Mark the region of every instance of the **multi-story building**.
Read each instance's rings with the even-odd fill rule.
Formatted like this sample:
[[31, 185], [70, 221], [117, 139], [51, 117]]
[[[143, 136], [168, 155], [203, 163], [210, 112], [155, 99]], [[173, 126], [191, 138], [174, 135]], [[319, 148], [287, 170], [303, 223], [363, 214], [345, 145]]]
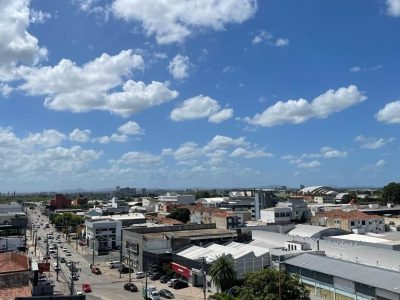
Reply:
[[167, 193], [164, 195], [162, 195], [158, 197], [158, 201], [161, 202], [169, 202], [187, 205], [192, 204], [195, 202], [195, 196], [193, 195], [181, 195], [174, 193]]
[[211, 218], [211, 222], [216, 224], [216, 228], [230, 229], [244, 226], [247, 221], [251, 220], [251, 212], [249, 211], [219, 211], [221, 212], [214, 213]]
[[358, 233], [373, 232], [385, 232], [385, 225], [383, 216], [375, 215], [371, 215], [355, 210], [351, 211], [335, 210], [327, 211], [321, 213], [317, 213], [312, 219], [312, 223], [317, 225], [338, 228], [350, 232]]
[[287, 207], [273, 207], [265, 209], [264, 209], [260, 211], [260, 221], [267, 223], [280, 224], [287, 224], [291, 222], [291, 209]]
[[289, 198], [288, 201], [284, 202], [278, 202], [276, 206], [279, 207], [286, 207], [291, 209], [291, 220], [295, 222], [305, 222], [309, 219], [310, 215], [308, 208], [308, 204], [303, 199]]
[[85, 220], [86, 232], [86, 240], [87, 244], [91, 249], [96, 248], [94, 249], [100, 252], [119, 248], [121, 245], [121, 240], [122, 222], [109, 219], [100, 219], [96, 220], [95, 219], [91, 220]]
[[50, 200], [49, 207], [51, 210], [62, 209], [68, 208], [71, 207], [71, 199], [66, 198], [66, 197], [61, 194], [56, 194], [54, 198]]

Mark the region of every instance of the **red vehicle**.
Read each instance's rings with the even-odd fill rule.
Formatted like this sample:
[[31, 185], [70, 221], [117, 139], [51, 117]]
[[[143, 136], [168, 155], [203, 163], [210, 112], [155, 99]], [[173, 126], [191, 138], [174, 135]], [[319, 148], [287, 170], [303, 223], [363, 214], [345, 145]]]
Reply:
[[97, 275], [98, 275], [102, 274], [101, 270], [97, 267], [93, 267], [91, 270], [91, 272]]
[[82, 291], [86, 293], [92, 292], [92, 291], [91, 287], [89, 283], [83, 283], [82, 286]]

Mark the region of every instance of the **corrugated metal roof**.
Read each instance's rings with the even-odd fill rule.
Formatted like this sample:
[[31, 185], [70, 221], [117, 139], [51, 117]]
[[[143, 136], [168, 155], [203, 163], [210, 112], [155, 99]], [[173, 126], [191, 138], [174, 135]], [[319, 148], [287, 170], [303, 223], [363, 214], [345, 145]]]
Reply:
[[[400, 270], [400, 251], [396, 251], [382, 248], [362, 245], [354, 243], [338, 242], [331, 240], [320, 240], [320, 250], [325, 252], [327, 256], [358, 263], [398, 271]], [[313, 250], [317, 250], [317, 240], [310, 238], [304, 238], [276, 233], [256, 230], [252, 230], [252, 236], [254, 240], [251, 244], [257, 246], [271, 249], [274, 248], [284, 247], [284, 242], [290, 240], [296, 240], [309, 243]]]
[[328, 230], [329, 230], [329, 228], [320, 226], [315, 226], [309, 225], [297, 224], [295, 228], [288, 232], [288, 234], [292, 236], [307, 237], [313, 237], [316, 235], [317, 235], [323, 231]]
[[360, 264], [348, 262], [323, 256], [310, 254], [302, 254], [298, 256], [287, 260], [284, 263], [291, 265], [339, 277], [352, 281], [380, 288], [386, 290], [394, 292], [398, 294], [400, 293], [400, 272], [391, 271], [373, 267], [365, 266]]

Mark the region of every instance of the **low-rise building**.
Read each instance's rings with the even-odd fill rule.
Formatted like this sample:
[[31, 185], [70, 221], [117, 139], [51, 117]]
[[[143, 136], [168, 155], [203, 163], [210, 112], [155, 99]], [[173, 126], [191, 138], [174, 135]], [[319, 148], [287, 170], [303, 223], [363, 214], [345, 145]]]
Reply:
[[375, 215], [371, 215], [355, 210], [352, 211], [334, 210], [316, 214], [312, 219], [312, 223], [322, 226], [332, 227], [341, 229], [350, 232], [358, 233], [373, 232], [385, 232], [384, 216]]
[[308, 207], [308, 203], [303, 200], [304, 199], [289, 198], [287, 201], [283, 202], [278, 202], [276, 206], [279, 207], [286, 207], [291, 209], [291, 220], [295, 222], [306, 222], [310, 217], [310, 215]]
[[291, 209], [288, 207], [273, 207], [265, 209], [264, 209], [260, 211], [260, 221], [267, 223], [280, 224], [286, 224], [291, 222]]
[[71, 202], [72, 200], [65, 197], [64, 195], [60, 194], [56, 194], [54, 198], [50, 200], [49, 206], [50, 210], [62, 209], [71, 207]]
[[29, 279], [31, 274], [30, 269], [29, 259], [26, 255], [11, 252], [7, 253], [0, 253], [0, 299], [12, 299], [7, 297], [6, 293], [12, 293], [12, 290], [27, 293], [26, 291], [29, 287]]
[[174, 193], [167, 193], [164, 195], [162, 195], [158, 197], [158, 201], [161, 202], [169, 202], [181, 204], [186, 205], [193, 204], [195, 201], [195, 196], [193, 195], [182, 195]]

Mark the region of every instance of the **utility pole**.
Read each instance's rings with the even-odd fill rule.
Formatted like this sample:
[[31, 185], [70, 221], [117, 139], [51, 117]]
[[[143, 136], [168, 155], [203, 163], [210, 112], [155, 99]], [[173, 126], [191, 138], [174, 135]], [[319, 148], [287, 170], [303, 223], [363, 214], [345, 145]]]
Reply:
[[49, 249], [49, 243], [48, 234], [45, 236], [47, 236], [46, 241], [46, 263], [48, 263]]
[[73, 295], [74, 293], [74, 280], [73, 280], [75, 268], [75, 262], [72, 261], [71, 264], [70, 277], [71, 275], [70, 291], [70, 295]]
[[56, 245], [57, 255], [57, 263], [56, 280], [59, 281], [59, 254], [58, 256], [59, 252], [59, 247], [60, 246]]
[[203, 288], [204, 300], [206, 300], [206, 268], [205, 270], [206, 262], [205, 257], [202, 257], [202, 268], [203, 284]]
[[128, 254], [128, 260], [129, 274], [129, 282], [131, 282], [131, 263], [130, 256], [130, 252], [129, 248], [127, 248]]
[[37, 241], [37, 231], [35, 231], [34, 247], [34, 253], [36, 257], [36, 253]]
[[121, 244], [120, 248], [121, 246], [120, 255], [120, 272], [119, 276], [121, 279], [122, 275], [122, 261], [123, 251], [122, 253], [123, 249], [123, 230], [121, 227]]
[[95, 254], [95, 240], [93, 237], [92, 242], [92, 246], [93, 250], [92, 257], [92, 266], [94, 266]]

